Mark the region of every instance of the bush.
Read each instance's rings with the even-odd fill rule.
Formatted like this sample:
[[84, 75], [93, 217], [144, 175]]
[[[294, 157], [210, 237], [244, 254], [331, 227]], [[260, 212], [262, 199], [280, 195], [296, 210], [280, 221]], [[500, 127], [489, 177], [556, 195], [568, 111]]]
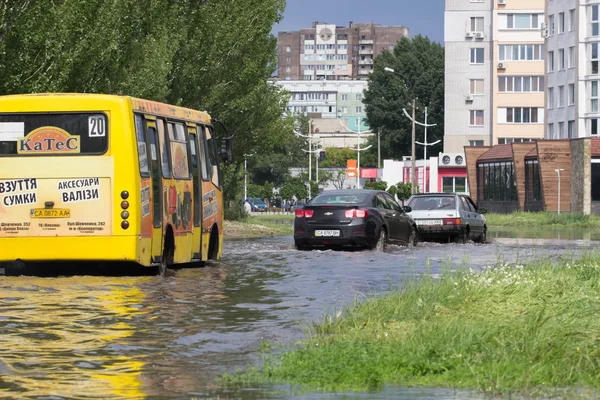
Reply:
[[234, 207], [229, 207], [224, 210], [224, 216], [225, 220], [232, 221], [243, 221], [247, 220], [248, 216], [243, 210], [241, 207], [240, 207], [232, 206]]

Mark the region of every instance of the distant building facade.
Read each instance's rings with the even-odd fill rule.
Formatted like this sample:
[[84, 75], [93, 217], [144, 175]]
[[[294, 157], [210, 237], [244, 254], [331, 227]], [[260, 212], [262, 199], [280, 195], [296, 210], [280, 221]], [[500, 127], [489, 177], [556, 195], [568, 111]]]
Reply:
[[[360, 122], [360, 132], [366, 132], [369, 127], [365, 124], [366, 116], [365, 107], [363, 103], [363, 93], [367, 88], [368, 82], [363, 80], [329, 81], [325, 80], [317, 81], [293, 81], [277, 79], [275, 83], [291, 93], [291, 97], [287, 107], [289, 112], [293, 114], [308, 114], [311, 118], [322, 119], [342, 119], [335, 127], [342, 130], [344, 125], [347, 130], [358, 131]], [[328, 127], [329, 132], [333, 127]]]
[[545, 21], [544, 12], [545, 0], [446, 0], [445, 22], [445, 119], [444, 152], [463, 152], [463, 146], [488, 146], [498, 144], [526, 142], [544, 138], [544, 94], [545, 84], [544, 67], [545, 49], [541, 29]]
[[546, 92], [546, 103], [547, 111], [545, 137], [551, 139], [598, 137], [600, 130], [600, 110], [599, 106], [600, 78], [600, 42], [600, 0], [546, 0], [546, 25], [543, 32], [545, 36], [548, 55], [546, 62], [546, 73], [548, 85]]
[[374, 58], [384, 50], [392, 50], [397, 42], [404, 37], [409, 37], [409, 28], [402, 26], [383, 26], [376, 24], [365, 24], [355, 23], [351, 21], [348, 28], [325, 23], [313, 22], [312, 27], [298, 31], [278, 33], [278, 77], [283, 80], [329, 80], [366, 79], [373, 68]]

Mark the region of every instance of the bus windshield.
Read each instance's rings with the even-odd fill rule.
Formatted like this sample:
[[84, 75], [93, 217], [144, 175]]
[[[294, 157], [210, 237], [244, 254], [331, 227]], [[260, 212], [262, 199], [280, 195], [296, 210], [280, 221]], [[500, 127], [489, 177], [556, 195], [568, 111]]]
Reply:
[[103, 154], [108, 150], [108, 121], [106, 115], [102, 113], [48, 113], [6, 114], [0, 113], [0, 156], [58, 155]]

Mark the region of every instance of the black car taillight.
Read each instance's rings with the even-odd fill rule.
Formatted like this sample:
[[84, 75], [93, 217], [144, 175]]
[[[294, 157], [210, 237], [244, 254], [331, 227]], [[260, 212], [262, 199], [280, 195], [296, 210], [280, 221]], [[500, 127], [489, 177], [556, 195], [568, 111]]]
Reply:
[[351, 210], [346, 210], [344, 214], [346, 218], [357, 218], [361, 219], [369, 217], [368, 216], [368, 210], [362, 209], [349, 209]]

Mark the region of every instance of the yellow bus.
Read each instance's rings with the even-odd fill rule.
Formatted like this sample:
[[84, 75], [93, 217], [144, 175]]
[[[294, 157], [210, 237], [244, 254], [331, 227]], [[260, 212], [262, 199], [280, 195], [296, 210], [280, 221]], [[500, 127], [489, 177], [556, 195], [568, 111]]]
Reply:
[[231, 162], [231, 138], [224, 138], [221, 146], [217, 146], [214, 131], [214, 120], [205, 112], [124, 96], [93, 94], [36, 94], [0, 96], [0, 262], [23, 261], [125, 261], [156, 268], [159, 274], [163, 275], [169, 265], [221, 258], [223, 235], [223, 202], [221, 162]]

